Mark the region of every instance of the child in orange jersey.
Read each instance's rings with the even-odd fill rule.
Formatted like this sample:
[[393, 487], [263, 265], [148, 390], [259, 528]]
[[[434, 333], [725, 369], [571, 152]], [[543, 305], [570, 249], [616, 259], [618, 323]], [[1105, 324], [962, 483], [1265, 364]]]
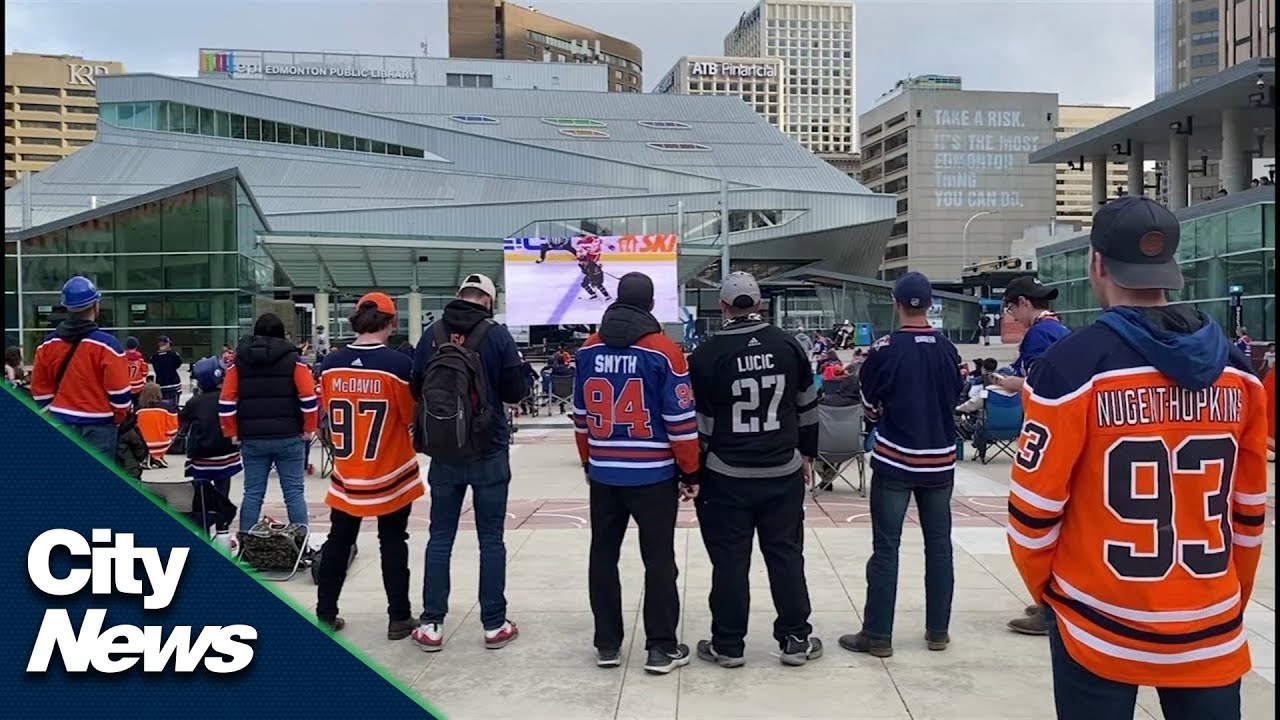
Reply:
[[142, 388], [138, 396], [137, 424], [150, 454], [150, 467], [167, 468], [165, 456], [178, 430], [178, 417], [171, 407], [163, 400], [162, 391], [158, 383], [148, 382]]

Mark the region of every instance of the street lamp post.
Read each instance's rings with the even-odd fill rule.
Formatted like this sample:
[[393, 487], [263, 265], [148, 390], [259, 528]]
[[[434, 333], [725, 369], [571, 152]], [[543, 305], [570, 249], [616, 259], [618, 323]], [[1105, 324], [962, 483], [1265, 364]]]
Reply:
[[963, 278], [965, 270], [968, 264], [968, 242], [967, 238], [970, 225], [978, 218], [984, 216], [998, 214], [998, 211], [992, 210], [987, 211], [981, 211], [971, 216], [966, 222], [963, 227], [962, 234], [962, 257], [961, 278]]

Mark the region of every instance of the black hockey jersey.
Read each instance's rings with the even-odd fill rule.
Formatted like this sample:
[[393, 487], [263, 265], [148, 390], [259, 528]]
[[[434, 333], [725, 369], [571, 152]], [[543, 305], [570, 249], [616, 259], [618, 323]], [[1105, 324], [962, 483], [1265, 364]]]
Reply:
[[697, 347], [690, 359], [690, 375], [695, 398], [699, 433], [707, 453], [703, 464], [708, 470], [731, 477], [758, 478], [786, 477], [799, 471], [803, 457], [816, 457], [818, 440], [817, 394], [811, 366], [804, 350], [792, 336], [756, 317], [733, 322]]
[[956, 397], [960, 395], [963, 384], [959, 369], [960, 358], [954, 345], [929, 326], [907, 326], [873, 343], [859, 374], [863, 403], [869, 420], [876, 422], [875, 441], [872, 447], [871, 465], [878, 472], [890, 476], [910, 476], [914, 481], [929, 480], [942, 484], [953, 480], [956, 455], [956, 431], [953, 412]]

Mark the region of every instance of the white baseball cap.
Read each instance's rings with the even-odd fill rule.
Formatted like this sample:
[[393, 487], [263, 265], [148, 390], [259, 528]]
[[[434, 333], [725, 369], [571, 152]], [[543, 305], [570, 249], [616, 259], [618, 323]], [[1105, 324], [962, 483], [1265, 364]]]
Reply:
[[494, 283], [488, 276], [476, 273], [468, 275], [459, 288], [459, 292], [465, 289], [472, 288], [477, 289], [489, 296], [492, 299], [496, 299], [496, 288]]

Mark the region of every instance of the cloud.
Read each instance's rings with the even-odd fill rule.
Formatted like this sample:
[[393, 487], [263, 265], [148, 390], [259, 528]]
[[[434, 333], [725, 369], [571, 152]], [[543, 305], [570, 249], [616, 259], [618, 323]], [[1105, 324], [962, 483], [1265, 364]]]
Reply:
[[[1062, 102], [1138, 105], [1152, 96], [1153, 12], [1150, 0], [860, 0], [857, 4], [857, 103], [863, 111], [898, 80], [912, 74], [938, 73], [964, 76], [965, 88], [1057, 92]], [[78, 54], [93, 59], [120, 59], [129, 71], [188, 75], [196, 73], [198, 47], [229, 47], [295, 50], [347, 50], [373, 54], [417, 55], [424, 40], [436, 57], [447, 54], [447, 0], [152, 0], [6, 0], [5, 50]], [[646, 85], [652, 87], [683, 54], [721, 54], [724, 36], [754, 0], [529, 0], [538, 10], [627, 39], [644, 51]]]

